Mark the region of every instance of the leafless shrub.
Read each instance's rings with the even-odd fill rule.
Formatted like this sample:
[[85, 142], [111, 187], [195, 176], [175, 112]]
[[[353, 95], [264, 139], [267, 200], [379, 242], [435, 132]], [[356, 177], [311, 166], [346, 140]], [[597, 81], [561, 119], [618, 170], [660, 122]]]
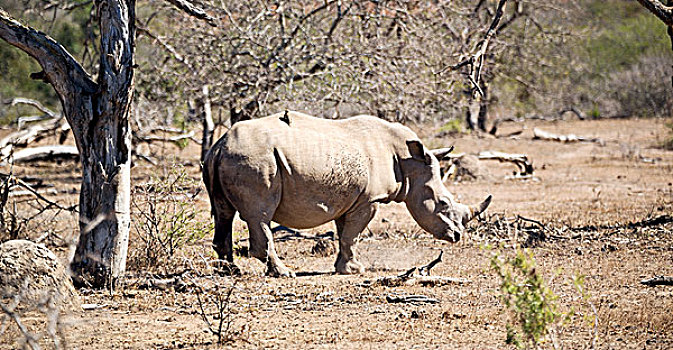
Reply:
[[629, 69], [611, 74], [607, 82], [609, 95], [609, 99], [616, 101], [620, 111], [612, 111], [613, 115], [648, 117], [670, 116], [673, 111], [673, 92], [670, 88], [670, 77], [672, 73], [670, 63], [670, 58], [661, 55], [643, 57]]
[[232, 296], [236, 288], [237, 282], [235, 279], [232, 285], [226, 287], [216, 282], [213, 287], [207, 290], [198, 285], [195, 289], [199, 308], [198, 312], [210, 332], [217, 337], [217, 343], [222, 344], [235, 341], [240, 332], [234, 329], [233, 324], [235, 320], [232, 308]]
[[132, 201], [134, 219], [133, 223], [137, 237], [135, 246], [130, 249], [129, 265], [130, 269], [147, 270], [155, 269], [160, 266], [166, 266], [182, 247], [201, 239], [212, 230], [210, 220], [197, 215], [201, 212], [196, 209], [196, 197], [201, 190], [196, 179], [191, 178], [183, 166], [179, 164], [174, 164], [167, 168], [167, 173], [163, 176], [155, 176], [149, 183], [137, 185], [134, 190]]
[[64, 206], [49, 199], [36, 189], [37, 185], [45, 186], [40, 179], [34, 184], [30, 184], [14, 175], [11, 164], [8, 173], [0, 173], [0, 243], [10, 240], [24, 238], [29, 238], [27, 232], [40, 232], [42, 236], [31, 238], [38, 242], [57, 238], [56, 244], [68, 245], [68, 240], [55, 232], [53, 222], [64, 213], [72, 213], [76, 211], [75, 206]]
[[[26, 279], [23, 288], [9, 300], [4, 300], [0, 301], [0, 336], [10, 331], [10, 324], [13, 323], [16, 327], [19, 333], [19, 338], [16, 338], [16, 346], [26, 349], [27, 348], [34, 350], [41, 349], [39, 342], [45, 338], [49, 339], [55, 349], [67, 349], [67, 344], [65, 333], [65, 323], [62, 318], [61, 304], [58, 299], [60, 296], [52, 291], [44, 291], [40, 297], [36, 300], [33, 298], [26, 298], [24, 294], [30, 284], [30, 279]], [[46, 319], [46, 323], [43, 329], [36, 332], [31, 330], [29, 326], [22, 320], [23, 315], [36, 311], [44, 315]]]

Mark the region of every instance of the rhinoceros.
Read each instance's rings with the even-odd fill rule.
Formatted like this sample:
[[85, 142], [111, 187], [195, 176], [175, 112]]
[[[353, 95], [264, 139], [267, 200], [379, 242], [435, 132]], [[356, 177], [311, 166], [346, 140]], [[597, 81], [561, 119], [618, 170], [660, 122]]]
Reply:
[[283, 264], [276, 252], [270, 227], [271, 221], [289, 227], [300, 229], [312, 228], [335, 220], [339, 242], [339, 250], [335, 265], [336, 272], [342, 274], [363, 273], [365, 268], [357, 259], [354, 247], [355, 240], [373, 218], [380, 203], [403, 202], [417, 223], [436, 238], [453, 242], [458, 241], [466, 223], [486, 209], [492, 199], [490, 195], [480, 205], [468, 206], [456, 202], [441, 180], [439, 160], [451, 151], [447, 149], [432, 152], [425, 148], [415, 133], [401, 124], [391, 123], [372, 116], [358, 116], [341, 120], [326, 120], [300, 113], [286, 111], [263, 118], [236, 123], [207, 153], [203, 166], [203, 177], [210, 199], [215, 226], [213, 246], [222, 262], [233, 268], [232, 225], [236, 211], [249, 227], [249, 254], [267, 264], [267, 275], [293, 277], [294, 273]]

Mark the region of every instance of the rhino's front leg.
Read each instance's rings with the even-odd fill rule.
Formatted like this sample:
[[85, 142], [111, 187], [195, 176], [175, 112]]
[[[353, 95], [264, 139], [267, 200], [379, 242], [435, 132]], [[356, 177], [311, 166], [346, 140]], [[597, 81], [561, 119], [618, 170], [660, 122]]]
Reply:
[[285, 266], [279, 258], [276, 252], [273, 240], [272, 232], [267, 221], [257, 221], [259, 222], [248, 221], [249, 232], [250, 236], [250, 255], [267, 264], [267, 269], [266, 274], [275, 277], [295, 277], [295, 273]]
[[378, 203], [365, 203], [360, 206], [355, 208], [336, 220], [335, 220], [339, 237], [339, 251], [335, 266], [336, 272], [340, 274], [360, 274], [364, 272], [364, 267], [357, 259], [356, 252], [354, 248], [355, 241], [360, 233], [365, 229], [374, 216], [378, 208]]

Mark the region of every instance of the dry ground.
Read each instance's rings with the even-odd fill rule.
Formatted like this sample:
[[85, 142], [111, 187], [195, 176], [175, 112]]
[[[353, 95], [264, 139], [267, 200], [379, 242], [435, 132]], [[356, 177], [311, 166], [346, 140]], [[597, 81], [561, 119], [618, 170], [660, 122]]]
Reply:
[[[505, 180], [514, 168], [511, 164], [486, 163], [490, 172], [484, 180], [446, 184], [461, 202], [474, 203], [490, 193], [495, 197], [484, 222], [471, 223], [471, 236], [454, 245], [432, 239], [415, 225], [402, 204], [385, 205], [369, 226], [358, 246], [362, 262], [369, 267], [364, 277], [332, 275], [334, 256], [323, 257], [310, 253], [317, 239], [298, 239], [289, 232], [277, 232], [277, 248], [287, 264], [302, 276], [290, 280], [262, 277], [263, 265], [246, 257], [236, 258], [245, 275], [235, 278], [218, 276], [206, 261], [212, 257], [208, 236], [179, 249], [161, 273], [182, 273], [183, 286], [146, 287], [148, 275], [142, 271], [142, 259], [131, 260], [129, 280], [114, 292], [81, 290], [83, 303], [98, 305], [92, 310], [75, 312], [62, 318], [68, 347], [84, 349], [215, 348], [408, 348], [497, 349], [511, 347], [505, 344], [506, 325], [511, 321], [500, 299], [500, 281], [489, 265], [495, 250], [508, 257], [526, 239], [527, 231], [490, 232], [494, 221], [521, 216], [544, 223], [549, 229], [546, 239], [529, 241], [537, 266], [558, 298], [559, 311], [577, 310], [574, 317], [554, 327], [554, 338], [560, 348], [601, 348], [673, 349], [673, 287], [644, 287], [638, 281], [657, 275], [673, 275], [673, 223], [643, 227], [630, 227], [626, 224], [673, 213], [673, 152], [656, 148], [668, 134], [662, 120], [620, 120], [510, 123], [500, 128], [503, 134], [525, 127], [518, 139], [465, 136], [434, 138], [428, 128], [422, 131], [429, 146], [455, 144], [457, 153], [490, 150], [527, 154], [535, 163], [535, 180]], [[359, 287], [364, 280], [387, 275], [395, 275], [431, 261], [441, 249], [445, 260], [434, 269], [432, 274], [470, 279], [470, 284], [435, 287]], [[76, 203], [76, 193], [78, 180], [76, 164], [66, 162], [59, 165], [47, 164], [13, 169], [18, 176], [38, 176], [58, 185], [60, 202]], [[214, 304], [208, 299], [234, 288], [225, 313], [230, 316], [229, 341], [219, 346], [201, 318], [197, 294], [200, 287], [207, 313]], [[62, 213], [42, 222], [27, 235], [38, 238], [47, 229], [55, 238], [46, 240], [58, 246], [59, 238], [71, 236], [77, 219]], [[605, 144], [589, 143], [566, 144], [532, 140], [532, 128], [536, 126], [555, 133], [571, 133], [604, 139]], [[196, 145], [180, 152], [173, 148], [164, 150], [164, 155], [173, 153], [195, 179], [199, 177]], [[420, 294], [440, 300], [437, 304], [399, 304], [386, 302], [386, 295]], [[17, 348], [22, 340], [13, 324], [0, 335], [0, 349]], [[160, 171], [140, 161], [134, 169], [134, 183], [148, 182]], [[198, 219], [206, 221], [209, 208], [205, 192], [197, 195]], [[590, 296], [585, 299], [571, 284], [572, 276], [585, 276], [584, 286]], [[36, 330], [43, 326], [38, 313], [24, 316], [24, 320]], [[130, 256], [143, 256], [135, 229]], [[334, 229], [330, 224], [308, 232], [316, 235]], [[245, 238], [245, 226], [238, 221], [239, 238]], [[67, 248], [51, 247], [65, 257]], [[568, 229], [594, 225], [583, 230]]]

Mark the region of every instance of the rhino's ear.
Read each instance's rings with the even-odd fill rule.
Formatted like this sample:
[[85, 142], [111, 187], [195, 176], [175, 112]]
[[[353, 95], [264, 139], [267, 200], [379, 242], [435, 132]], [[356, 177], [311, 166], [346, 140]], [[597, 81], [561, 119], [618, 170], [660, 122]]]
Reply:
[[420, 161], [426, 164], [431, 164], [431, 160], [430, 155], [426, 152], [424, 147], [419, 140], [407, 140], [406, 142], [409, 151], [411, 155], [412, 159]]

